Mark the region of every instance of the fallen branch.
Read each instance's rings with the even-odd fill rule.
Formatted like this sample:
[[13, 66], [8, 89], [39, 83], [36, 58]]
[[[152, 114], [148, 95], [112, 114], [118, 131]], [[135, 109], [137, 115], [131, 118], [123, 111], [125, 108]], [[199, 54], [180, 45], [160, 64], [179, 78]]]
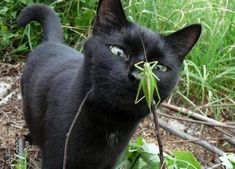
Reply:
[[235, 125], [235, 122], [229, 121], [228, 122], [224, 122], [225, 124], [230, 125]]
[[206, 149], [220, 156], [221, 156], [225, 153], [223, 151], [216, 147], [212, 145], [205, 140], [200, 139], [200, 140], [196, 137], [190, 135], [186, 133], [172, 128], [167, 124], [164, 121], [160, 120], [159, 119], [159, 124], [161, 128], [162, 128], [168, 132], [172, 134], [185, 140], [192, 140], [192, 144], [193, 143], [205, 148]]
[[[230, 138], [235, 134], [235, 129], [234, 131], [235, 126], [231, 124], [230, 125], [228, 124], [217, 121], [206, 116], [201, 115], [197, 113], [184, 108], [175, 106], [170, 104], [164, 103], [160, 104], [164, 107], [169, 109], [180, 113], [187, 116], [192, 117], [195, 119], [197, 119], [205, 122], [215, 124], [213, 125], [212, 125], [214, 129], [222, 133], [227, 136], [225, 140], [230, 144], [234, 146], [235, 146], [235, 143], [234, 138]], [[234, 134], [231, 134], [219, 128], [218, 127], [230, 128], [228, 129], [230, 129], [229, 131]], [[215, 126], [219, 126], [217, 127]]]
[[78, 116], [80, 113], [84, 104], [92, 90], [92, 89], [88, 91], [85, 96], [80, 105], [75, 117], [74, 118], [71, 125], [69, 130], [67, 134], [66, 133], [66, 138], [64, 150], [64, 154], [63, 165], [63, 169], [66, 169], [67, 156], [68, 146], [69, 141], [71, 133], [78, 118]]
[[220, 168], [222, 168], [220, 167], [224, 165], [222, 163], [218, 163], [220, 164], [217, 164], [211, 167], [207, 168], [208, 169], [213, 169]]
[[[224, 125], [223, 126], [216, 124], [208, 122], [201, 121], [189, 119], [187, 118], [177, 117], [165, 114], [165, 113], [158, 112], [159, 115], [170, 118], [178, 120], [180, 120], [188, 122], [196, 123], [206, 125], [213, 128], [214, 129], [222, 133], [223, 133], [224, 137], [223, 140], [227, 141], [227, 142], [233, 146], [235, 146], [235, 140], [234, 142], [235, 136], [231, 134], [226, 131], [222, 130], [223, 129], [217, 128], [218, 127], [224, 127]], [[230, 127], [226, 127], [224, 128], [230, 128], [234, 126], [228, 126]], [[214, 126], [218, 126], [216, 127]]]
[[230, 132], [225, 131], [220, 128], [216, 127], [212, 128], [222, 133], [223, 134], [229, 136], [227, 137], [235, 138], [235, 136], [234, 135], [229, 133]]
[[[163, 142], [166, 144], [179, 143], [189, 143], [194, 141], [203, 140], [200, 138], [196, 138], [198, 139], [190, 140], [177, 140], [167, 141]], [[204, 140], [206, 140], [210, 143], [216, 142], [219, 141], [225, 140], [229, 138], [232, 138], [230, 137], [223, 137], [219, 138], [214, 138], [216, 139], [208, 138], [204, 138]]]
[[224, 136], [226, 141], [230, 144], [235, 147], [235, 140], [234, 136], [232, 137], [227, 136], [226, 134], [222, 135]]
[[234, 129], [235, 129], [235, 126], [230, 126], [225, 124], [221, 125], [222, 124], [217, 124], [209, 122], [202, 121], [189, 119], [187, 118], [177, 117], [165, 114], [166, 113], [162, 113], [158, 112], [159, 115], [174, 119], [184, 121], [195, 123], [206, 125], [214, 127], [216, 126], [219, 127]]
[[[178, 112], [187, 116], [192, 117], [199, 120], [209, 122], [214, 124], [215, 125], [220, 125], [222, 128], [222, 126], [225, 127], [229, 127], [229, 126], [233, 128], [231, 129], [235, 129], [235, 126], [228, 125], [224, 123], [218, 121], [210, 118], [206, 116], [201, 115], [195, 112], [194, 112], [182, 107], [180, 107], [173, 105], [165, 103], [160, 104], [164, 107], [174, 111]], [[235, 132], [234, 130], [233, 132]]]

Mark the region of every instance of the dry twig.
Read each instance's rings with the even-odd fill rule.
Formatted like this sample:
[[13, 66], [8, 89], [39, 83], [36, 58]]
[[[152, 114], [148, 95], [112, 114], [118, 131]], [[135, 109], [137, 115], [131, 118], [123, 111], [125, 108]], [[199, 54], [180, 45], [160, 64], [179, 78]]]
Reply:
[[[210, 118], [206, 116], [201, 115], [195, 112], [189, 110], [185, 108], [179, 107], [167, 103], [163, 103], [160, 105], [164, 106], [164, 107], [174, 111], [179, 112], [182, 114], [192, 118], [200, 120], [200, 121], [203, 121], [204, 124], [212, 124], [213, 129], [214, 129], [228, 136], [225, 140], [232, 145], [235, 146], [234, 138], [230, 138], [235, 134], [235, 129], [234, 131], [235, 125], [234, 127], [233, 123], [229, 125], [230, 124], [223, 123]], [[217, 127], [221, 127], [229, 129], [230, 132], [234, 134], [230, 134], [230, 133], [219, 128]], [[193, 122], [192, 120], [191, 122]]]
[[[164, 106], [164, 107], [174, 111], [178, 112], [187, 116], [192, 117], [199, 120], [209, 122], [214, 124], [215, 125], [219, 125], [221, 127], [229, 127], [229, 125], [226, 124], [210, 118], [199, 114], [195, 112], [194, 112], [182, 107], [177, 107], [177, 106], [165, 103], [160, 104], [163, 106]], [[235, 129], [235, 126], [230, 126], [231, 128]]]
[[184, 132], [174, 129], [165, 123], [164, 121], [160, 120], [159, 119], [159, 124], [161, 128], [162, 128], [168, 132], [176, 136], [186, 140], [196, 140], [191, 142], [193, 143], [203, 147], [208, 150], [220, 156], [224, 154], [224, 152], [218, 148], [212, 145], [205, 140], [200, 139], [200, 140], [196, 137], [190, 135]]
[[220, 163], [218, 164], [217, 164], [213, 166], [208, 168], [208, 169], [212, 169], [221, 168], [221, 166], [224, 164]]
[[226, 141], [230, 144], [235, 147], [235, 139], [233, 135], [233, 137], [229, 137], [229, 136], [225, 134], [222, 136], [224, 136]]
[[225, 128], [235, 129], [235, 126], [225, 125], [227, 124], [220, 125], [222, 124], [217, 124], [209, 122], [202, 121], [189, 119], [187, 118], [177, 117], [165, 114], [166, 113], [159, 113], [161, 112], [157, 113], [162, 116], [163, 116], [174, 119], [184, 121], [195, 123], [206, 125], [210, 126], [215, 127], [215, 126]]
[[67, 134], [66, 135], [66, 140], [64, 150], [64, 154], [63, 165], [63, 169], [66, 169], [67, 156], [68, 154], [67, 155], [69, 141], [71, 133], [78, 118], [78, 116], [80, 113], [82, 109], [82, 108], [86, 101], [88, 97], [92, 90], [92, 89], [88, 91], [85, 96], [80, 105], [75, 117], [74, 118], [71, 125], [69, 130]]
[[156, 105], [154, 102], [151, 107], [151, 110], [150, 110], [153, 115], [154, 122], [155, 124], [155, 130], [157, 138], [159, 149], [160, 165], [162, 169], [165, 169], [165, 166], [163, 154], [163, 146], [161, 138], [159, 123], [156, 109]]

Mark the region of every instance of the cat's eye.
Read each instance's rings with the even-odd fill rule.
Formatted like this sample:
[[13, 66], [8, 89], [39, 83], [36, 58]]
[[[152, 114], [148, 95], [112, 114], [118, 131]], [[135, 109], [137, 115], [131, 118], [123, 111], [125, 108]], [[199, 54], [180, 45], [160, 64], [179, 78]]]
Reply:
[[113, 54], [126, 60], [127, 61], [128, 60], [128, 56], [125, 52], [124, 50], [117, 46], [112, 45], [111, 47], [110, 45], [110, 49]]
[[164, 65], [158, 64], [157, 64], [155, 68], [156, 71], [165, 72], [168, 70], [168, 67]]

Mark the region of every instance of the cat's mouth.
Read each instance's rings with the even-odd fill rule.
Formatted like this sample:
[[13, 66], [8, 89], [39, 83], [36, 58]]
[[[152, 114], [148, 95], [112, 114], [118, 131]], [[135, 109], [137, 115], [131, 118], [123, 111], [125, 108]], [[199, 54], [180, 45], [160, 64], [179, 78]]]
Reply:
[[[127, 78], [119, 78], [121, 77], [117, 75], [115, 76], [110, 76], [109, 74], [99, 67], [94, 67], [97, 69], [94, 72], [93, 76], [95, 81], [94, 82], [94, 87], [96, 91], [96, 94], [100, 95], [100, 98], [103, 98], [108, 104], [121, 106], [136, 107], [141, 105], [141, 103], [137, 105], [136, 106], [135, 101], [137, 94], [138, 89], [139, 81], [134, 81]], [[140, 94], [144, 95], [143, 94], [142, 91]]]
[[[135, 100], [137, 95], [137, 88], [124, 88], [120, 89], [116, 88], [112, 88], [109, 93], [106, 93], [109, 99], [111, 98], [116, 100], [116, 104], [117, 103], [122, 106], [138, 106], [135, 104]], [[138, 107], [140, 105], [139, 103]]]

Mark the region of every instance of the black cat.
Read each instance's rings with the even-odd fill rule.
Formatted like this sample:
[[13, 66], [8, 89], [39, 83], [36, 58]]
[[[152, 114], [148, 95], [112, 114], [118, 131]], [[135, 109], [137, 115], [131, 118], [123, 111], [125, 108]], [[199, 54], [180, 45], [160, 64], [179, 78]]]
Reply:
[[[40, 22], [43, 28], [44, 38], [42, 44], [35, 49], [29, 54], [22, 78], [21, 82], [22, 86], [24, 113], [26, 121], [35, 144], [41, 148], [43, 157], [42, 164], [42, 169], [61, 169], [63, 164], [63, 158], [65, 141], [66, 135], [81, 103], [87, 92], [92, 89], [84, 105], [72, 132], [68, 148], [68, 152], [67, 169], [112, 169], [116, 161], [130, 139], [136, 128], [139, 121], [149, 113], [147, 105], [144, 100], [138, 104], [134, 104], [139, 81], [134, 77], [139, 72], [135, 69], [134, 64], [144, 60], [144, 45], [148, 61], [153, 61], [157, 60], [160, 64], [154, 70], [156, 74], [160, 79], [158, 85], [161, 98], [163, 100], [168, 96], [176, 84], [180, 67], [185, 55], [188, 53], [197, 41], [201, 32], [201, 26], [197, 24], [189, 26], [172, 34], [165, 36], [150, 31], [135, 24], [128, 21], [125, 16], [120, 0], [100, 0], [93, 30], [93, 34], [86, 42], [84, 46], [84, 55], [69, 47], [64, 43], [62, 30], [59, 19], [54, 11], [47, 6], [38, 4], [27, 7], [22, 10], [18, 19], [19, 25], [24, 26], [32, 21], [36, 21]], [[143, 40], [143, 45], [142, 42], [140, 36]]]

